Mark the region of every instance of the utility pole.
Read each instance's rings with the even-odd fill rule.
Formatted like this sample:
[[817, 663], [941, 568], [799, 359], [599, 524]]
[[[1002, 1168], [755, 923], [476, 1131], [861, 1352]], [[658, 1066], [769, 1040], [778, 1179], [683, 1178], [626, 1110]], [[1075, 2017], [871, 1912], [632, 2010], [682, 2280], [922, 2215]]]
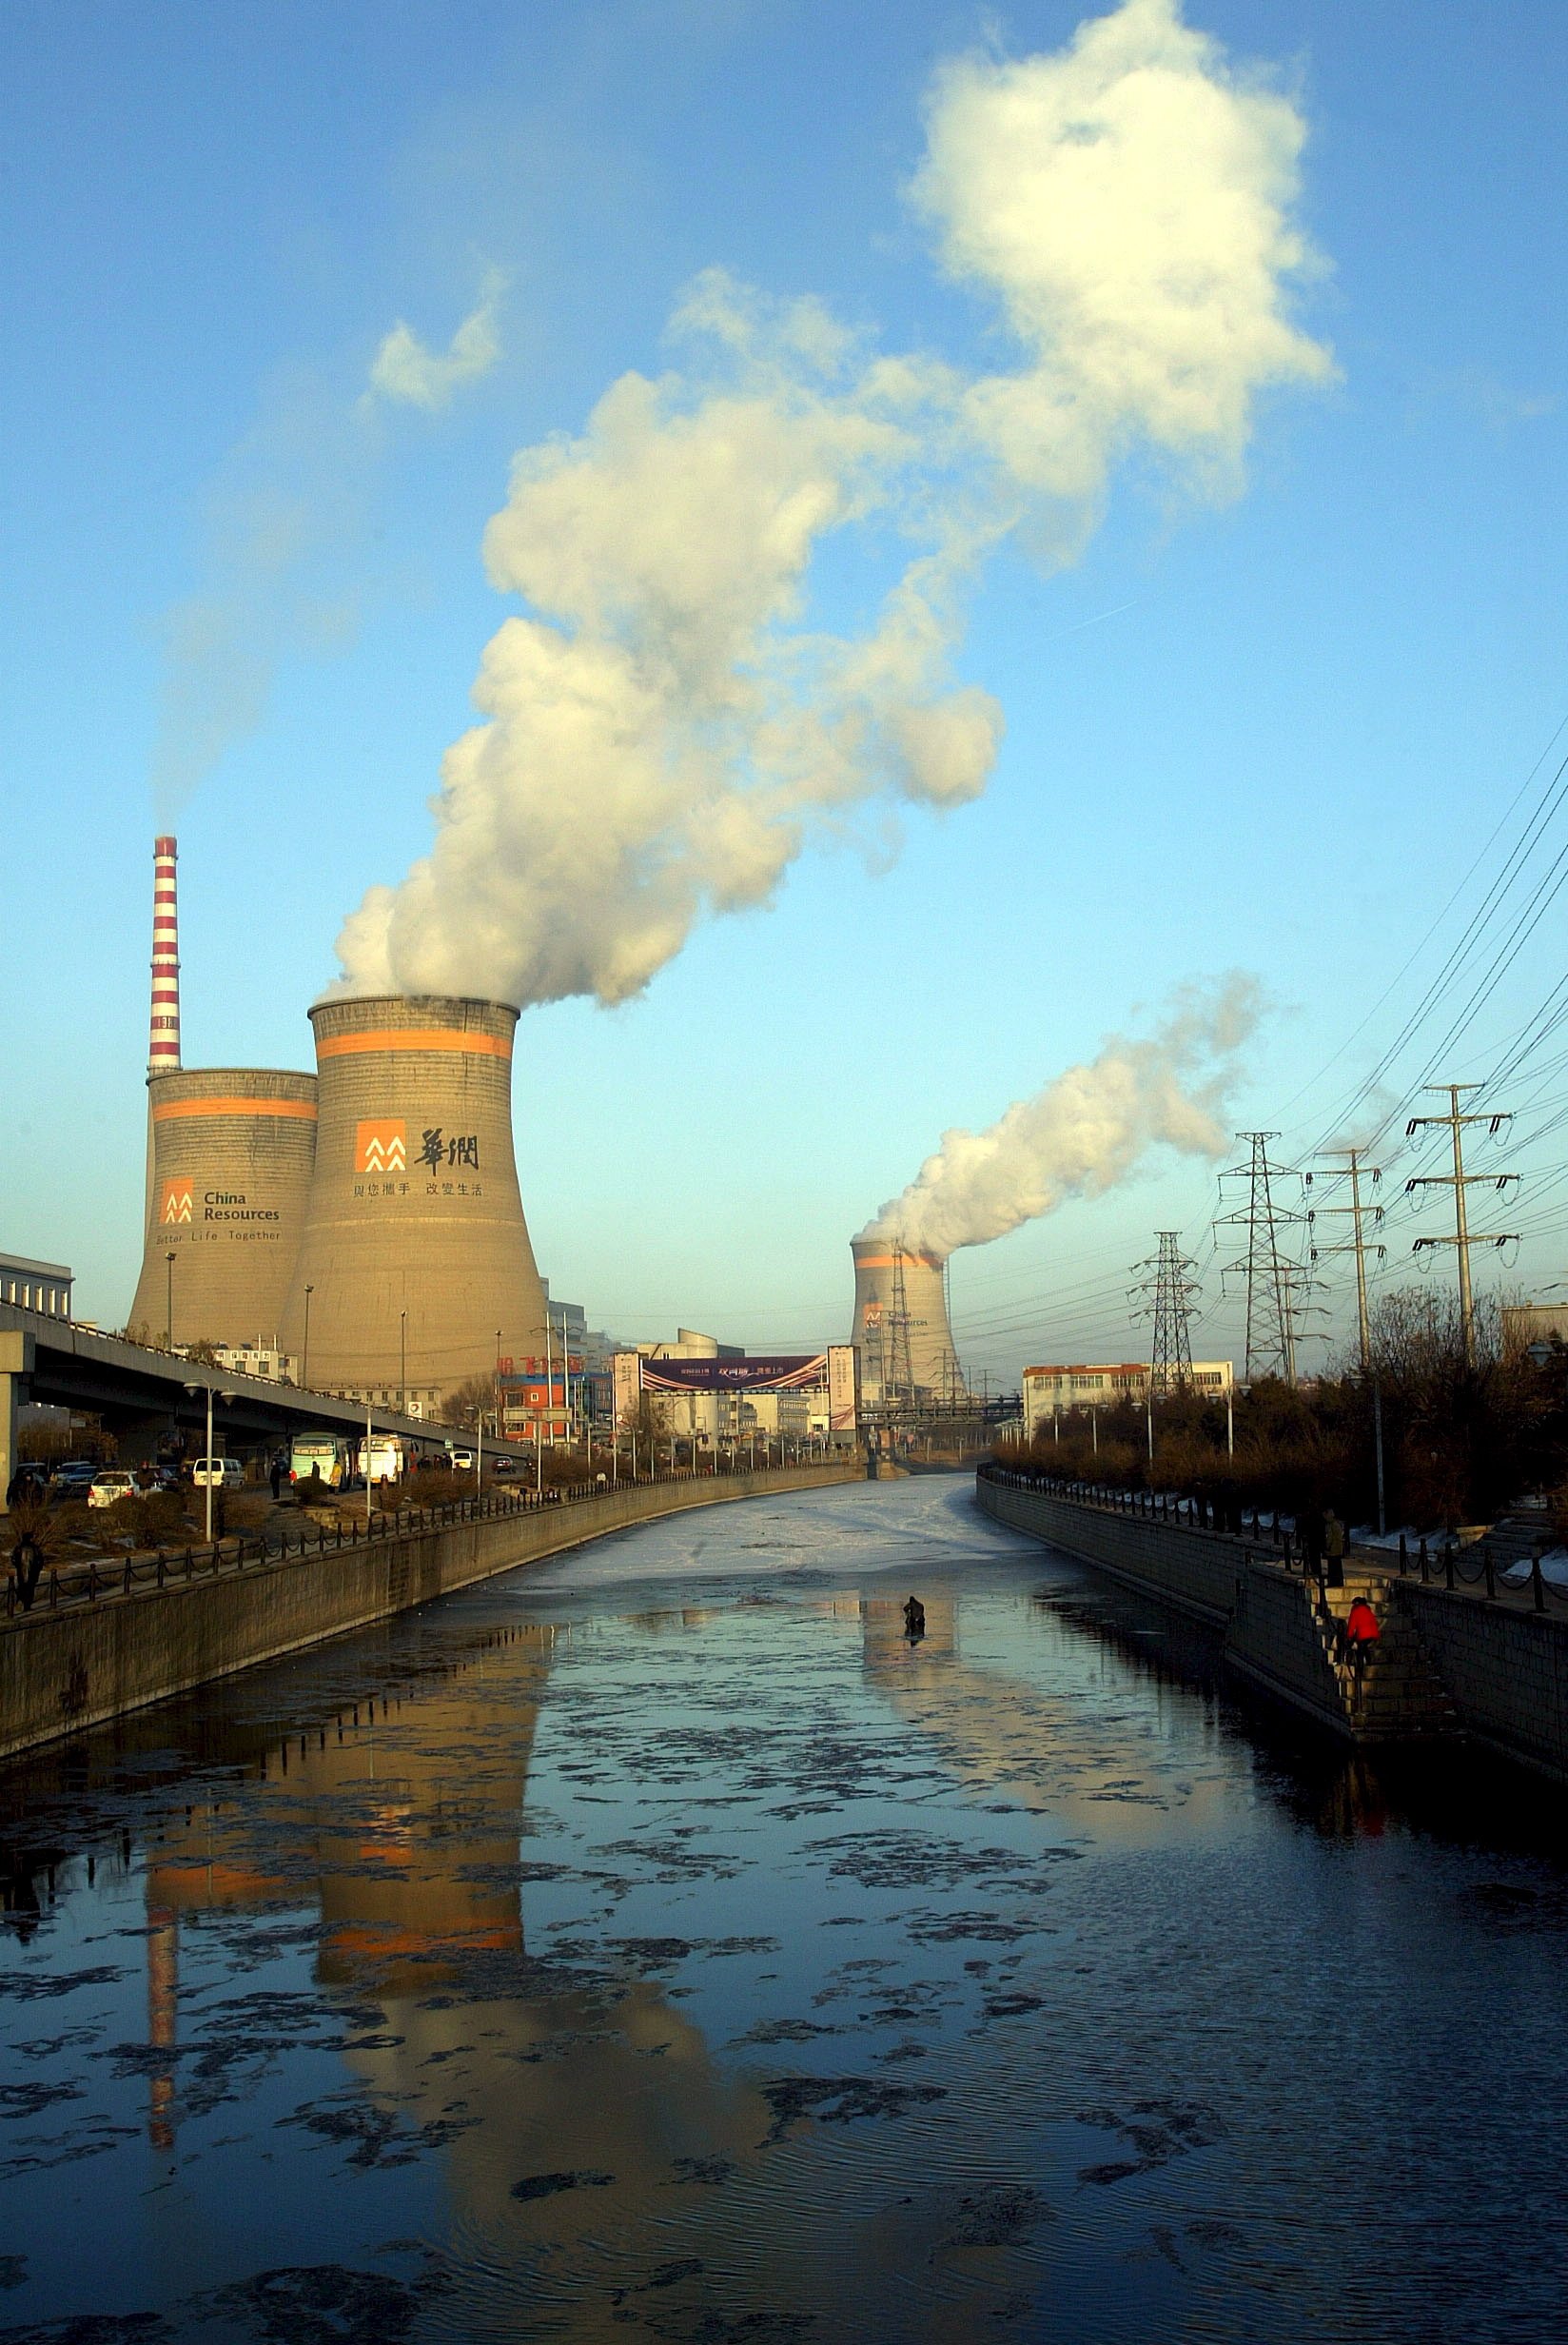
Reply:
[[[1315, 1177], [1334, 1181], [1349, 1180], [1350, 1203], [1342, 1206], [1313, 1206], [1305, 1215], [1310, 1232], [1321, 1215], [1347, 1216], [1353, 1223], [1348, 1245], [1321, 1247], [1312, 1242], [1308, 1257], [1314, 1265], [1322, 1258], [1353, 1251], [1356, 1269], [1360, 1361], [1364, 1372], [1371, 1366], [1371, 1343], [1365, 1259], [1367, 1249], [1363, 1233], [1363, 1217], [1370, 1212], [1375, 1225], [1382, 1223], [1382, 1207], [1362, 1203], [1362, 1179], [1368, 1176], [1374, 1189], [1382, 1184], [1382, 1168], [1365, 1168], [1362, 1161], [1367, 1152], [1362, 1147], [1326, 1152], [1330, 1156], [1343, 1156], [1346, 1170], [1327, 1169], [1316, 1176], [1311, 1171], [1304, 1175], [1305, 1186], [1312, 1188]], [[1374, 1248], [1380, 1261], [1385, 1258], [1386, 1249], [1380, 1243]]]
[[[1373, 1362], [1366, 1275], [1366, 1244], [1363, 1232], [1363, 1213], [1372, 1212], [1375, 1226], [1382, 1221], [1382, 1207], [1362, 1205], [1362, 1190], [1365, 1149], [1355, 1147], [1327, 1152], [1332, 1156], [1343, 1156], [1346, 1161], [1345, 1171], [1330, 1170], [1323, 1176], [1332, 1181], [1349, 1180], [1350, 1204], [1311, 1208], [1306, 1215], [1310, 1232], [1320, 1213], [1348, 1216], [1353, 1221], [1350, 1247], [1310, 1247], [1310, 1259], [1314, 1267], [1322, 1256], [1353, 1251], [1356, 1269], [1360, 1363], [1363, 1376], [1370, 1376], [1373, 1399], [1377, 1523], [1380, 1538], [1386, 1532], [1385, 1475], [1381, 1378]], [[1381, 1185], [1382, 1168], [1372, 1167], [1369, 1176], [1374, 1189]], [[1380, 1263], [1386, 1258], [1386, 1249], [1380, 1242], [1375, 1247]], [[1315, 1175], [1308, 1171], [1304, 1183], [1310, 1189]]]
[[1485, 1232], [1473, 1238], [1468, 1228], [1465, 1194], [1467, 1186], [1490, 1183], [1499, 1193], [1520, 1179], [1517, 1173], [1466, 1174], [1463, 1169], [1462, 1132], [1467, 1125], [1486, 1123], [1493, 1137], [1511, 1116], [1507, 1111], [1492, 1114], [1461, 1113], [1460, 1094], [1481, 1087], [1475, 1083], [1462, 1085], [1428, 1085], [1423, 1088], [1449, 1096], [1448, 1113], [1412, 1117], [1406, 1127], [1407, 1139], [1421, 1129], [1443, 1124], [1451, 1131], [1453, 1170], [1450, 1175], [1415, 1176], [1405, 1182], [1407, 1194], [1433, 1185], [1454, 1189], [1456, 1228], [1452, 1235], [1420, 1237], [1414, 1241], [1413, 1252], [1440, 1246], [1454, 1246], [1458, 1255], [1461, 1336], [1466, 1368], [1475, 1365], [1474, 1310], [1469, 1251], [1474, 1244], [1489, 1244], [1497, 1248], [1518, 1241], [1519, 1233]]
[[1250, 1145], [1250, 1162], [1228, 1169], [1220, 1178], [1245, 1179], [1248, 1184], [1247, 1207], [1217, 1220], [1214, 1227], [1244, 1227], [1247, 1232], [1245, 1256], [1223, 1267], [1222, 1276], [1245, 1273], [1246, 1314], [1245, 1375], [1249, 1383], [1259, 1374], [1276, 1373], [1292, 1389], [1297, 1381], [1296, 1353], [1298, 1321], [1303, 1309], [1291, 1291], [1302, 1271], [1282, 1251], [1287, 1232], [1300, 1224], [1303, 1216], [1276, 1203], [1273, 1185], [1280, 1177], [1292, 1177], [1287, 1169], [1269, 1164], [1266, 1145], [1278, 1133], [1257, 1132], [1236, 1134]]

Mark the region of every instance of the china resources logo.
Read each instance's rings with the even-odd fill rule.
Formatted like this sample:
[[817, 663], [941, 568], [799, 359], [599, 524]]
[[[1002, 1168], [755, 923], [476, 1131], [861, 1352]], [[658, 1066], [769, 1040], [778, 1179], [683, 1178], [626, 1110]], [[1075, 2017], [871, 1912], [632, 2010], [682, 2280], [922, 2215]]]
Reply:
[[402, 1119], [379, 1119], [359, 1122], [357, 1132], [356, 1172], [363, 1173], [403, 1172], [407, 1165], [406, 1125]]
[[160, 1219], [163, 1226], [187, 1226], [192, 1223], [194, 1209], [193, 1177], [188, 1176], [167, 1180], [164, 1185]]

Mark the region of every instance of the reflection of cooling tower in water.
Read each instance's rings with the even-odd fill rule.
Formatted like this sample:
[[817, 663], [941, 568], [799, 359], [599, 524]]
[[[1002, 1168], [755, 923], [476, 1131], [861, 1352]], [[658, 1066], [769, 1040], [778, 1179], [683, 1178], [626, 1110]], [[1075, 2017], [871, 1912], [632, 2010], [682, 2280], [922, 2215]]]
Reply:
[[517, 1010], [499, 1003], [450, 997], [327, 1000], [311, 1010], [318, 1056], [320, 1113], [315, 1175], [284, 1329], [288, 1350], [303, 1352], [309, 1295], [308, 1380], [314, 1387], [408, 1401], [428, 1409], [469, 1378], [493, 1375], [498, 1358], [529, 1361], [544, 1355], [544, 1300], [522, 1210], [514, 1155], [511, 1118], [511, 1061]]
[[282, 1323], [309, 1193], [316, 1140], [316, 1079], [303, 1073], [227, 1067], [153, 1074], [148, 1083], [151, 1157], [143, 1266], [127, 1325], [151, 1341], [240, 1343], [273, 1337]]
[[929, 1251], [909, 1249], [895, 1238], [880, 1235], [852, 1240], [855, 1280], [855, 1304], [851, 1341], [860, 1352], [863, 1399], [873, 1407], [912, 1400], [942, 1403], [963, 1397], [963, 1380], [949, 1324], [942, 1257]]

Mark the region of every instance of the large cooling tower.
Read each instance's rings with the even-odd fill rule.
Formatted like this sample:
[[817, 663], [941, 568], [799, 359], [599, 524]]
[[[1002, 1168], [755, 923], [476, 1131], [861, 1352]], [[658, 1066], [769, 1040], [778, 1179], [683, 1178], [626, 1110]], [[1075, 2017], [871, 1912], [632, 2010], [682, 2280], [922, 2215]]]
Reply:
[[852, 1240], [855, 1283], [855, 1308], [851, 1341], [860, 1350], [863, 1398], [872, 1407], [914, 1399], [939, 1403], [962, 1397], [964, 1386], [948, 1319], [943, 1258], [927, 1251], [910, 1249], [885, 1236]]
[[493, 1375], [498, 1358], [519, 1363], [544, 1355], [544, 1299], [524, 1219], [514, 1157], [510, 1095], [515, 1008], [492, 1002], [448, 996], [331, 1000], [312, 1008], [319, 1074], [317, 1152], [306, 1221], [283, 1327], [285, 1349], [304, 1357], [312, 1387], [396, 1400], [400, 1391], [425, 1412], [471, 1377]]
[[127, 1326], [148, 1341], [239, 1343], [271, 1338], [281, 1326], [304, 1223], [316, 1147], [316, 1079], [303, 1073], [230, 1068], [152, 1074], [148, 1083], [151, 1172], [142, 1270]]

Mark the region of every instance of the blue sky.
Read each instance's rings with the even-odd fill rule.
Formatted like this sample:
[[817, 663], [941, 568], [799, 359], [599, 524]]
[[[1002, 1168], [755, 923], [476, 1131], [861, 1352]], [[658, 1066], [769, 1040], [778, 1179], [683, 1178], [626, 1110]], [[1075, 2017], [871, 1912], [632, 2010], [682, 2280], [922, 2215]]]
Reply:
[[[882, 346], [990, 365], [996, 322], [942, 273], [907, 198], [934, 67], [987, 41], [1013, 59], [1063, 48], [1075, 9], [755, 5], [282, 7], [10, 7], [1, 22], [0, 444], [8, 550], [0, 725], [8, 816], [8, 1064], [15, 1103], [0, 1243], [78, 1267], [82, 1309], [117, 1325], [139, 1258], [152, 786], [171, 626], [190, 598], [232, 587], [234, 540], [271, 506], [304, 522], [292, 563], [241, 597], [265, 689], [179, 811], [186, 1063], [308, 1064], [307, 1003], [333, 974], [333, 936], [368, 884], [395, 884], [426, 846], [441, 755], [467, 724], [479, 655], [514, 603], [486, 580], [480, 545], [519, 448], [577, 432], [616, 377], [670, 364], [665, 322], [694, 275], [716, 265], [776, 297], [814, 294]], [[1049, 575], [1005, 549], [970, 600], [955, 673], [1001, 703], [1007, 731], [984, 795], [946, 812], [872, 810], [856, 843], [808, 848], [766, 906], [700, 924], [642, 996], [610, 1012], [571, 999], [525, 1015], [515, 1073], [519, 1164], [537, 1251], [556, 1288], [628, 1336], [694, 1324], [754, 1345], [823, 1341], [848, 1321], [848, 1238], [954, 1125], [981, 1128], [1197, 975], [1256, 971], [1276, 1006], [1245, 1055], [1228, 1121], [1281, 1128], [1287, 1160], [1343, 1133], [1339, 1112], [1413, 1012], [1515, 839], [1506, 812], [1568, 711], [1563, 642], [1564, 322], [1558, 289], [1568, 25], [1559, 8], [1212, 3], [1186, 18], [1276, 77], [1307, 122], [1299, 217], [1327, 264], [1294, 313], [1338, 362], [1333, 386], [1285, 385], [1259, 400], [1241, 496], [1216, 506], [1128, 463], [1080, 561]], [[951, 1285], [965, 1355], [996, 1379], [1029, 1357], [1130, 1356], [1125, 1270], [1172, 1226], [1203, 1258], [1216, 1193], [1207, 1163], [1157, 1153], [1122, 1187], [955, 1256]], [[1484, 1076], [1558, 977], [1561, 913], [1548, 912], [1439, 1069], [1440, 1002], [1384, 1073], [1392, 1197], [1404, 1088], [1429, 1074]], [[1530, 1230], [1522, 1257], [1480, 1272], [1541, 1288], [1568, 1272], [1545, 1182], [1561, 1162], [1549, 1036], [1497, 1104], [1537, 1097], [1509, 1154], [1535, 1181], [1484, 1223]], [[442, 351], [495, 269], [498, 363], [435, 412], [363, 397], [377, 350], [398, 319]], [[1229, 1351], [1237, 1328], [1210, 1271], [1202, 1348]], [[1389, 1224], [1390, 1273], [1403, 1277], [1425, 1216]], [[820, 565], [830, 609], [854, 600], [850, 554]], [[1545, 870], [1563, 832], [1555, 815], [1528, 869]]]

